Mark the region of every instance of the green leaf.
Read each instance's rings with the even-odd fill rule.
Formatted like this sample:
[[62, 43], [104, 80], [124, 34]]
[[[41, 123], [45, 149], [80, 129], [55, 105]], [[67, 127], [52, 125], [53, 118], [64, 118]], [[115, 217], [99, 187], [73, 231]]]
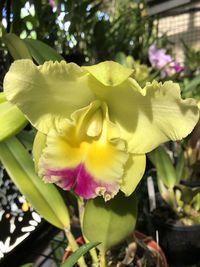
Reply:
[[126, 59], [126, 55], [122, 52], [118, 52], [115, 57], [115, 61], [125, 66], [127, 65]]
[[32, 267], [34, 265], [32, 263], [28, 263], [26, 264], [25, 264], [19, 267]]
[[12, 33], [7, 33], [9, 34], [4, 35], [2, 39], [2, 40], [5, 44], [14, 60], [21, 59], [32, 59], [31, 54], [30, 54], [28, 49], [25, 43], [16, 35]]
[[177, 162], [176, 167], [177, 184], [178, 183], [179, 183], [181, 179], [184, 179], [183, 174], [184, 176], [185, 162], [184, 154], [183, 150], [179, 153]]
[[24, 194], [27, 199], [32, 205], [37, 212], [48, 221], [52, 224], [62, 229], [66, 228], [70, 229], [70, 221], [68, 211], [64, 202], [61, 196], [55, 187], [51, 184], [45, 184], [40, 177], [37, 176], [34, 170], [34, 165], [32, 159], [29, 154], [24, 147], [18, 140], [15, 136], [0, 143], [0, 159], [10, 177], [13, 181], [22, 194]]
[[35, 134], [35, 130], [34, 129], [30, 131], [22, 130], [24, 131], [19, 132], [19, 134], [17, 134], [17, 137], [22, 144], [23, 144], [26, 149], [31, 151], [33, 147], [33, 143]]
[[42, 64], [46, 61], [52, 60], [53, 61], [60, 61], [65, 59], [60, 55], [52, 48], [46, 44], [40, 41], [31, 39], [24, 39], [25, 44], [26, 44], [29, 49], [32, 56], [38, 64]]
[[191, 91], [197, 87], [200, 83], [200, 75], [197, 76], [189, 82], [188, 83], [185, 87], [184, 89], [184, 93], [190, 91]]
[[0, 134], [0, 141], [2, 141], [16, 134], [22, 130], [28, 123], [28, 122], [24, 115], [23, 114], [17, 107], [6, 100], [4, 93], [0, 93], [0, 123], [1, 127]]
[[151, 159], [153, 159], [153, 164], [154, 162], [157, 172], [157, 179], [159, 179], [163, 182], [165, 186], [169, 188], [173, 188], [176, 184], [177, 182], [177, 178], [175, 169], [171, 160], [169, 156], [164, 147], [160, 146], [149, 154], [153, 154], [153, 156], [151, 156]]
[[60, 267], [73, 267], [74, 265], [78, 260], [78, 259], [90, 250], [94, 248], [95, 247], [101, 243], [99, 242], [92, 242], [81, 246], [79, 249], [72, 253], [69, 257]]
[[86, 205], [83, 221], [83, 232], [86, 237], [91, 243], [96, 241], [101, 242], [99, 249], [104, 253], [109, 249], [122, 241], [132, 233], [134, 229], [136, 221], [137, 215], [137, 203], [136, 198], [134, 193], [130, 197], [126, 197], [120, 192], [114, 198], [107, 202], [104, 201], [102, 197], [98, 197], [92, 200], [89, 200]]
[[192, 188], [182, 185], [180, 185], [176, 188], [179, 188], [181, 191], [181, 199], [184, 203], [185, 204], [191, 204], [192, 200], [193, 202], [194, 197], [200, 193], [200, 188]]

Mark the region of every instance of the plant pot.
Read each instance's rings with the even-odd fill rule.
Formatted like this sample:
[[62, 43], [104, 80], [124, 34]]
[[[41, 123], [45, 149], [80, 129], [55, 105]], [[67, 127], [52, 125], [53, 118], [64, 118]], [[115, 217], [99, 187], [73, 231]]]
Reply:
[[157, 208], [151, 213], [149, 212], [146, 203], [145, 206], [144, 212], [149, 223], [148, 232], [153, 236], [158, 238], [159, 244], [163, 250], [170, 264], [176, 264], [182, 266], [186, 266], [195, 264], [200, 261], [200, 224], [190, 226], [182, 225], [178, 224], [175, 220], [173, 212], [166, 210], [166, 206], [161, 199], [160, 194], [156, 195]]
[[159, 238], [159, 244], [163, 249], [168, 259], [169, 263], [183, 265], [192, 265], [197, 263], [200, 259], [200, 225], [182, 226], [170, 223], [159, 223], [158, 221], [154, 222], [154, 229], [158, 230]]
[[[164, 253], [158, 244], [152, 238], [152, 237], [146, 235], [138, 231], [135, 231], [134, 234], [137, 239], [145, 244], [152, 253], [152, 257], [153, 255], [154, 259], [155, 257], [159, 267], [168, 267], [167, 261]], [[72, 252], [71, 250], [66, 250], [64, 255], [62, 261], [63, 262], [69, 257]], [[77, 242], [80, 246], [84, 244], [84, 240], [83, 237], [80, 237], [76, 239]]]

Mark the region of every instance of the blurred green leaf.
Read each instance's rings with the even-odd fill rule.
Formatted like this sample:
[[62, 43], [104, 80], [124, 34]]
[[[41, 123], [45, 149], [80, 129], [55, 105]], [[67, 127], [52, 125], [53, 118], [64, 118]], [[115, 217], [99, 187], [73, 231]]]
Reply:
[[135, 195], [133, 194], [129, 197], [125, 197], [120, 191], [114, 198], [107, 202], [106, 203], [102, 197], [98, 197], [87, 202], [84, 215], [83, 222], [83, 232], [87, 239], [91, 242], [101, 242], [99, 249], [104, 253], [109, 249], [122, 241], [132, 233], [134, 229], [137, 217], [137, 203]]
[[14, 135], [21, 131], [28, 123], [28, 122], [24, 115], [23, 114], [17, 107], [6, 100], [4, 93], [0, 93], [0, 123], [1, 127], [0, 136], [0, 141], [2, 141], [9, 137]]
[[152, 157], [153, 161], [154, 166], [155, 165], [157, 172], [157, 177], [158, 181], [160, 179], [164, 184], [166, 186], [171, 189], [176, 185], [177, 181], [177, 179], [176, 172], [171, 159], [163, 146], [161, 146], [148, 154], [153, 154], [149, 157]]
[[200, 193], [198, 193], [194, 198], [194, 208], [198, 211], [200, 211]]
[[26, 264], [25, 264], [19, 267], [32, 267], [34, 265], [32, 263], [28, 263]]
[[35, 131], [34, 129], [30, 131], [28, 131], [24, 130], [19, 132], [17, 135], [17, 137], [22, 144], [24, 145], [27, 150], [32, 150], [33, 146], [33, 143], [35, 135]]
[[34, 170], [34, 165], [32, 160], [29, 154], [23, 146], [15, 136], [0, 143], [0, 159], [10, 177], [13, 181], [22, 194], [24, 194], [27, 199], [33, 206], [36, 211], [43, 217], [52, 224], [62, 229], [66, 228], [70, 229], [70, 221], [68, 211], [64, 202], [61, 196], [55, 187], [51, 184], [45, 184], [40, 177], [37, 176]]
[[184, 93], [188, 91], [191, 91], [195, 89], [200, 83], [200, 75], [197, 76], [193, 79], [187, 83], [187, 84], [184, 88]]
[[2, 40], [5, 44], [14, 60], [21, 59], [32, 59], [32, 58], [26, 45], [18, 36], [12, 33], [8, 33], [2, 37]]
[[118, 52], [115, 57], [115, 61], [125, 66], [127, 66], [127, 61], [126, 63], [127, 59], [126, 55], [122, 52]]
[[184, 179], [183, 174], [184, 176], [185, 162], [184, 154], [183, 150], [179, 153], [176, 166], [176, 173], [177, 179], [177, 183], [179, 183], [181, 179]]
[[99, 242], [92, 242], [81, 246], [79, 249], [72, 253], [69, 257], [60, 267], [73, 267], [80, 257], [87, 253], [87, 252], [95, 247], [101, 243]]
[[46, 61], [52, 60], [53, 61], [60, 61], [65, 59], [60, 55], [52, 48], [46, 44], [38, 40], [28, 39], [24, 39], [24, 41], [28, 48], [32, 56], [38, 64], [42, 64]]
[[200, 193], [200, 188], [191, 188], [187, 186], [183, 185], [178, 185], [177, 187], [181, 192], [181, 199], [184, 203], [185, 204], [191, 204], [191, 203], [196, 195]]

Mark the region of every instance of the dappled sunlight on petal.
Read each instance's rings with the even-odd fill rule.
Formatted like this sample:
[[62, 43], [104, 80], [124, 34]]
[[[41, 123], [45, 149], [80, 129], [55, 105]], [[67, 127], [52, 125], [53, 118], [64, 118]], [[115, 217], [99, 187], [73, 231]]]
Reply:
[[180, 94], [180, 89], [178, 84], [172, 82], [158, 83], [159, 82], [148, 83], [144, 89], [141, 89], [134, 79], [130, 78], [127, 81], [115, 87], [105, 87], [95, 84], [94, 78], [89, 80], [91, 86], [93, 86], [95, 92], [101, 100], [106, 102], [108, 106], [110, 119], [119, 127], [122, 138], [127, 141], [128, 151], [132, 153], [136, 153], [141, 154], [149, 152], [162, 143], [171, 140], [179, 140], [187, 136], [191, 132], [198, 120], [199, 112], [194, 100], [190, 99], [182, 100]]
[[5, 78], [4, 83], [5, 92], [7, 97], [10, 101], [18, 106], [36, 128], [42, 132], [45, 133], [62, 119], [70, 116], [72, 112], [89, 104], [94, 98], [92, 93], [87, 84], [87, 78], [88, 74], [83, 71], [80, 67], [73, 63], [68, 64], [63, 61], [59, 63], [49, 61], [40, 66], [36, 66], [31, 60], [18, 60], [13, 63]]

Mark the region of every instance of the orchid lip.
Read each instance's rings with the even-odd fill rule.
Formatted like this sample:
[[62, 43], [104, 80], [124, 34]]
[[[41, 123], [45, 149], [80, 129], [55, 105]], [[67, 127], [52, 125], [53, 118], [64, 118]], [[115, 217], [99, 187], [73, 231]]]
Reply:
[[[113, 184], [111, 184], [104, 182], [96, 180], [93, 176], [88, 173], [84, 165], [80, 163], [76, 168], [72, 169], [52, 170], [46, 169], [44, 176], [44, 180], [47, 182], [51, 181], [51, 182], [56, 182], [57, 186], [58, 185], [65, 190], [69, 190], [73, 189], [75, 193], [76, 193], [80, 196], [86, 199], [94, 198], [97, 196], [103, 196], [105, 200], [108, 200], [112, 198], [119, 190], [119, 186], [117, 183]], [[53, 181], [52, 181], [52, 177], [53, 177]]]

